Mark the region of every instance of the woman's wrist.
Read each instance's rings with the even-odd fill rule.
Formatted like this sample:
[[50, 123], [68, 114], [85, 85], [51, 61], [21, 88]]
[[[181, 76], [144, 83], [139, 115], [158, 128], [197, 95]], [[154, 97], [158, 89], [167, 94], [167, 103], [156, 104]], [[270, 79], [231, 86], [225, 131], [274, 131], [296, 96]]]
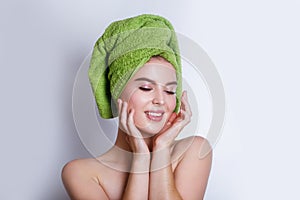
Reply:
[[153, 144], [152, 151], [152, 153], [158, 152], [166, 154], [166, 155], [171, 152], [171, 145], [167, 144], [159, 144], [155, 143], [157, 144]]
[[151, 159], [150, 153], [133, 153], [133, 156], [131, 164], [131, 172], [134, 173], [138, 173], [149, 172], [150, 165]]
[[172, 142], [171, 144], [171, 142], [167, 142], [167, 143], [163, 141], [157, 140], [157, 139], [153, 141], [152, 151], [154, 152], [158, 152], [164, 150], [162, 151], [167, 151], [171, 149]]
[[165, 167], [171, 164], [171, 148], [160, 148], [158, 149], [154, 149], [152, 153], [151, 162], [151, 171], [154, 171]]

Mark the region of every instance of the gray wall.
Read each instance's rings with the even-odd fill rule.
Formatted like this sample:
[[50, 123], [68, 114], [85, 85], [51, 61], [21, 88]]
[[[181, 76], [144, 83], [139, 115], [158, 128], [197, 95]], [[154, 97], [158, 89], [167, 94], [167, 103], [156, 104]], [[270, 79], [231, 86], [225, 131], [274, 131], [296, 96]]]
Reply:
[[223, 130], [223, 134], [215, 148], [213, 166], [206, 196], [206, 200], [275, 199], [299, 199], [297, 184], [300, 178], [298, 169], [300, 168], [295, 152], [300, 150], [298, 143], [300, 130], [298, 125], [300, 108], [299, 80], [300, 12], [300, 3], [294, 0], [280, 1], [255, 0], [249, 1], [206, 1], [190, 0], [182, 1], [166, 0], [162, 1], [122, 0], [102, 1], [96, 0], [80, 1], [62, 0], [26, 1], [16, 0], [2, 1], [0, 8], [0, 100], [0, 131], [1, 135], [0, 146], [0, 199], [47, 200], [61, 200], [68, 199], [61, 182], [60, 175], [62, 167], [66, 162], [75, 158], [91, 156], [80, 141], [75, 128], [72, 113], [72, 92], [75, 76], [83, 60], [90, 52], [96, 40], [110, 22], [143, 13], [155, 13], [167, 17], [173, 24], [177, 31], [191, 38], [204, 48], [215, 64], [223, 80], [227, 99], [226, 123]]

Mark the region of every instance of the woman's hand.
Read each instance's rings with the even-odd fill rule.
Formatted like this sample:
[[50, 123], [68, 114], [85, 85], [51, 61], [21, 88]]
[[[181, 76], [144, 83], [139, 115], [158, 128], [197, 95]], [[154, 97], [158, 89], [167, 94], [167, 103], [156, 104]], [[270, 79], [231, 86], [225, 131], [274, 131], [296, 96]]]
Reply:
[[160, 132], [159, 134], [154, 137], [153, 142], [153, 151], [161, 150], [162, 149], [168, 147], [170, 147], [173, 142], [180, 132], [191, 120], [192, 113], [188, 101], [187, 97], [187, 93], [188, 92], [184, 91], [181, 98], [181, 104], [180, 111], [178, 114], [174, 113], [173, 112], [165, 126]]
[[124, 132], [128, 134], [127, 135], [126, 139], [131, 149], [134, 153], [149, 153], [149, 149], [142, 136], [139, 130], [135, 126], [133, 117], [135, 112], [133, 108], [128, 111], [128, 106], [127, 102], [124, 102], [120, 99], [118, 99], [119, 117], [119, 125], [120, 129]]

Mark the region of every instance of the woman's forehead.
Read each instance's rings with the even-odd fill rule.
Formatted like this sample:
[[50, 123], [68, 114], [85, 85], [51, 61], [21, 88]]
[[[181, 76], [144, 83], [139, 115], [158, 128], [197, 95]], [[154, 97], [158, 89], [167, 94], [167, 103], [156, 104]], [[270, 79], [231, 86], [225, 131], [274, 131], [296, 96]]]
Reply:
[[147, 63], [145, 65], [153, 63], [153, 64], [155, 63], [165, 65], [167, 67], [169, 67], [175, 69], [171, 63], [169, 62], [164, 58], [160, 56], [153, 56], [155, 57], [151, 57]]
[[134, 76], [132, 79], [134, 80], [138, 79], [145, 78], [152, 80], [155, 82], [163, 84], [171, 81], [175, 81], [177, 80], [176, 76], [176, 72], [174, 68], [171, 64], [169, 64], [162, 62], [149, 62], [139, 69], [139, 70]]

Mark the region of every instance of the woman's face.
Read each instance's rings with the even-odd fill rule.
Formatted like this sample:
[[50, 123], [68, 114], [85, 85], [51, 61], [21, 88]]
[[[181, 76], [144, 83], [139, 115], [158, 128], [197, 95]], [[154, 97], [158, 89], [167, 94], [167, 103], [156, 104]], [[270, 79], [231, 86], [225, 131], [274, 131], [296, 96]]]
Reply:
[[173, 66], [163, 58], [159, 57], [153, 57], [142, 67], [139, 70], [129, 81], [126, 86], [121, 95], [121, 100], [128, 102], [128, 109], [135, 109], [134, 119], [135, 125], [140, 130], [144, 137], [150, 137], [159, 132], [164, 126], [176, 107], [176, 89], [177, 85], [176, 72]]

